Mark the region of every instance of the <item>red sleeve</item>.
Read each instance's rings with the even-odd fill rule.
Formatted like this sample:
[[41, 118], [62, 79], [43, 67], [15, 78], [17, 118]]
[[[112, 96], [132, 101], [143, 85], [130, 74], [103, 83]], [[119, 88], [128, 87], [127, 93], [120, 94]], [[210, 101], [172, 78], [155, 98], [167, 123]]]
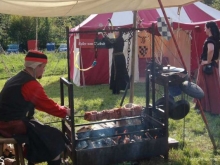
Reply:
[[41, 111], [43, 111], [54, 116], [63, 118], [67, 115], [66, 108], [63, 106], [61, 106], [53, 101], [52, 99], [48, 98], [43, 88], [39, 82], [37, 81], [31, 81], [23, 85], [22, 90], [22, 95], [23, 95], [25, 100], [28, 101], [32, 102], [35, 106], [35, 108]]

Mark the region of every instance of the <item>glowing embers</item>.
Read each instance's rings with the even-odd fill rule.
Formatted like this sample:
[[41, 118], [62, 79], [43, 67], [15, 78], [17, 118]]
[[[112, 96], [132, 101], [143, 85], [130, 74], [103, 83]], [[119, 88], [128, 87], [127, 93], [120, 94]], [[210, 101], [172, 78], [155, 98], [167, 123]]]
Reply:
[[[91, 125], [93, 126], [82, 127], [77, 133], [77, 137], [76, 150], [89, 149], [107, 147], [126, 144], [132, 143], [141, 142], [153, 139], [155, 139], [161, 136], [157, 133], [151, 133], [146, 130], [144, 130], [144, 127], [140, 125], [134, 125], [119, 127], [113, 122], [111, 122], [107, 124], [106, 123]], [[82, 132], [80, 131], [85, 131], [83, 130], [87, 130], [86, 132]]]

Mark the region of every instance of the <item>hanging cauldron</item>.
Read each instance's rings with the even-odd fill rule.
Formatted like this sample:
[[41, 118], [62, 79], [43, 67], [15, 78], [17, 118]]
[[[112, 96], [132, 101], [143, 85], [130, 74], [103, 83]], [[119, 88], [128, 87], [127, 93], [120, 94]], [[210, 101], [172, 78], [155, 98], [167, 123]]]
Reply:
[[180, 86], [181, 90], [188, 95], [194, 98], [200, 99], [204, 97], [204, 91], [196, 84], [192, 82], [188, 81], [184, 81]]
[[169, 110], [169, 118], [176, 120], [183, 119], [188, 113], [190, 109], [190, 105], [188, 101], [184, 100], [180, 100], [176, 102], [175, 103], [175, 104], [172, 109]]
[[[188, 114], [190, 109], [190, 105], [188, 101], [184, 100], [180, 100], [176, 102], [174, 100], [172, 97], [169, 97], [168, 100], [169, 117], [170, 118], [174, 120], [178, 120], [182, 119]], [[162, 118], [163, 114], [164, 116], [165, 104], [165, 98], [163, 97], [161, 98], [159, 98], [155, 103], [156, 106], [163, 110], [164, 111], [158, 111], [158, 110], [153, 113], [154, 117], [158, 118]]]

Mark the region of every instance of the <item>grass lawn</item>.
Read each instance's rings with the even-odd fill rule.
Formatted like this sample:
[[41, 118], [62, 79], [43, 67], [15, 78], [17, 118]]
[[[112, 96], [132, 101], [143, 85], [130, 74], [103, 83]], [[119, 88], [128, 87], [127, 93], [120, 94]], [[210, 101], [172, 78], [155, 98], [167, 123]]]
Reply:
[[[152, 158], [152, 159], [140, 162], [141, 165], [209, 165], [220, 165], [220, 159], [219, 150], [220, 146], [219, 142], [220, 136], [220, 116], [216, 115], [210, 115], [209, 113], [205, 113], [212, 135], [213, 135], [218, 148], [217, 152], [213, 152], [213, 147], [206, 128], [201, 116], [197, 111], [193, 109], [193, 98], [185, 96], [190, 103], [191, 108], [189, 113], [184, 119], [176, 120], [169, 119], [169, 136], [179, 141], [179, 148], [170, 150], [169, 153], [169, 159], [167, 162], [160, 158]], [[74, 86], [74, 107], [77, 112], [77, 115], [84, 115], [85, 111], [110, 109], [115, 107], [119, 107], [123, 94], [116, 95], [112, 95], [108, 85], [99, 85], [80, 87]], [[60, 99], [59, 78], [62, 76], [67, 77], [66, 61], [65, 54], [49, 54], [49, 63], [46, 70], [45, 75], [40, 81], [49, 97], [50, 97], [60, 104]], [[16, 73], [23, 68], [23, 61], [24, 55], [9, 55], [11, 56], [0, 55], [0, 90], [8, 77]], [[145, 106], [145, 83], [135, 83], [134, 92], [134, 103]], [[60, 119], [41, 112], [37, 111], [35, 117], [39, 120], [45, 123], [55, 121], [59, 121]], [[129, 103], [129, 89], [123, 104]], [[76, 118], [75, 123], [84, 123], [84, 119]], [[60, 123], [50, 124], [60, 129]], [[124, 162], [119, 165], [130, 165], [130, 162]], [[162, 97], [158, 92], [157, 98]], [[68, 99], [66, 95], [65, 99], [66, 103]]]

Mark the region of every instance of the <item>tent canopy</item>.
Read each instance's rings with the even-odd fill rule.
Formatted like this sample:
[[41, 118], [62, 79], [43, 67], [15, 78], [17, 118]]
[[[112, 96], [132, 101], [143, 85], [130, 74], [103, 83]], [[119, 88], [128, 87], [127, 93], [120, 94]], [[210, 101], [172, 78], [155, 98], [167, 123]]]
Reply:
[[[217, 10], [200, 2], [195, 2], [195, 3], [183, 6], [181, 8], [175, 7], [173, 7], [165, 8], [165, 11], [168, 17], [170, 17], [174, 23], [173, 25], [175, 29], [176, 27], [177, 26], [184, 26], [185, 30], [187, 27], [189, 28], [193, 27], [194, 29], [193, 23], [203, 22], [204, 21], [220, 19], [220, 11]], [[133, 22], [133, 12], [131, 11], [126, 11], [122, 12], [118, 12], [99, 14], [93, 14], [91, 15], [84, 21], [78, 26], [72, 29], [73, 31], [91, 29], [96, 29], [103, 28], [109, 25], [107, 25], [108, 21], [110, 18], [113, 25], [114, 26], [132, 26]], [[152, 24], [151, 23], [156, 21], [158, 17], [163, 17], [163, 15], [162, 11], [159, 7], [158, 9], [154, 9], [140, 10], [137, 13], [138, 17], [142, 20], [142, 24], [145, 28]], [[182, 25], [182, 24], [186, 24], [187, 25]]]
[[[61, 0], [63, 1], [57, 0], [0, 0], [0, 13], [18, 15], [26, 16], [43, 17], [71, 16], [82, 15], [86, 15], [104, 13], [122, 11], [129, 11], [146, 9], [161, 8], [157, 0], [100, 0]], [[164, 7], [182, 6], [199, 0], [161, 0]]]
[[[202, 50], [201, 48], [206, 37], [204, 30], [204, 26], [206, 21], [215, 20], [220, 26], [220, 21], [216, 21], [216, 19], [220, 19], [220, 11], [210, 7], [200, 2], [195, 2], [195, 3], [182, 6], [180, 11], [178, 7], [170, 7], [165, 9], [167, 16], [171, 18], [173, 22], [173, 29], [179, 29], [176, 32], [177, 41], [179, 44], [180, 48], [183, 58], [186, 63], [188, 71], [194, 72], [198, 67], [198, 60]], [[108, 19], [111, 19], [113, 26], [126, 27], [131, 27], [133, 23], [133, 11], [125, 11], [121, 12], [117, 12], [100, 14], [92, 14], [84, 21], [80, 25], [70, 30], [76, 32], [75, 35], [71, 35], [70, 39], [71, 43], [71, 48], [77, 52], [80, 51], [74, 48], [75, 39], [78, 35], [78, 39], [93, 39], [96, 37], [95, 33], [97, 29], [102, 29], [106, 26], [110, 26], [108, 24]], [[79, 79], [77, 85], [83, 85], [84, 83], [87, 85], [95, 84], [108, 83], [108, 76], [105, 80], [102, 75], [108, 75], [109, 66], [111, 66], [111, 63], [105, 64], [106, 72], [102, 64], [101, 68], [99, 68], [99, 64], [111, 60], [107, 55], [111, 55], [111, 52], [100, 49], [97, 64], [93, 69], [84, 73], [84, 77]], [[142, 21], [142, 25], [138, 25], [146, 28], [150, 26], [154, 21], [155, 25], [158, 17], [163, 17], [162, 9], [148, 9], [136, 11], [138, 16]], [[160, 52], [163, 47], [163, 56], [170, 57], [170, 64], [172, 63], [171, 61], [175, 59], [176, 62], [180, 62], [179, 57], [176, 52], [176, 48], [173, 44], [173, 40], [168, 43], [161, 39], [156, 42], [160, 47], [156, 50]], [[86, 68], [91, 64], [94, 59], [94, 52], [91, 50], [85, 48], [81, 49], [82, 57], [81, 63], [83, 63], [82, 68]], [[143, 58], [134, 60], [136, 61], [135, 68], [138, 71], [135, 71], [136, 80], [141, 76], [145, 75], [146, 59]], [[83, 31], [94, 31], [94, 35], [88, 35], [88, 33], [83, 33]], [[127, 59], [127, 47], [124, 52]], [[76, 74], [77, 69], [74, 70], [76, 76], [81, 74]], [[180, 33], [182, 28], [185, 33]], [[181, 62], [177, 67], [182, 67]], [[103, 72], [105, 71], [105, 74], [101, 74], [100, 70]], [[160, 46], [162, 42], [164, 46]], [[109, 27], [105, 28], [107, 31]], [[96, 77], [96, 75], [100, 76], [101, 77]], [[79, 30], [80, 34], [77, 34]], [[127, 36], [124, 38], [127, 39]], [[81, 81], [79, 84], [79, 80]]]

